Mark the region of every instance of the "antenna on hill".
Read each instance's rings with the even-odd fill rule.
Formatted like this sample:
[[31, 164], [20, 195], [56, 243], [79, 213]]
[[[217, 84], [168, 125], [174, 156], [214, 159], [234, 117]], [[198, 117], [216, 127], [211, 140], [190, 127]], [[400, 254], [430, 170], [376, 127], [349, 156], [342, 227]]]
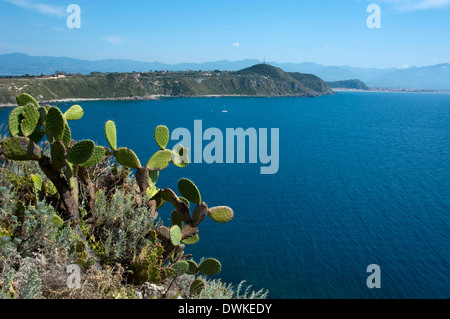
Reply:
[[265, 59], [265, 58], [264, 56], [263, 62], [264, 66], [266, 64]]

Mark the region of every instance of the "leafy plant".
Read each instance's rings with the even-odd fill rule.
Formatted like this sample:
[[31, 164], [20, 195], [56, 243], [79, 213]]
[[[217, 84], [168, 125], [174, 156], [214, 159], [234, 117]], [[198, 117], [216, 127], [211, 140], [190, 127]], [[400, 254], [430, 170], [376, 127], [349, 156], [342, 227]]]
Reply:
[[[215, 275], [221, 270], [221, 262], [211, 258], [204, 260], [198, 265], [184, 252], [185, 246], [197, 243], [200, 223], [208, 216], [217, 223], [226, 223], [234, 217], [234, 211], [226, 206], [209, 207], [203, 200], [197, 186], [190, 179], [182, 178], [178, 181], [179, 197], [171, 188], [160, 188], [156, 186], [160, 172], [171, 164], [180, 167], [188, 165], [188, 150], [179, 144], [172, 150], [168, 148], [170, 130], [164, 125], [157, 126], [153, 135], [159, 150], [152, 155], [144, 165], [131, 149], [118, 145], [116, 124], [111, 120], [105, 123], [105, 134], [109, 147], [99, 146], [89, 139], [80, 141], [73, 140], [69, 122], [81, 119], [85, 113], [81, 106], [75, 104], [63, 113], [57, 106], [41, 105], [30, 95], [23, 93], [16, 98], [18, 105], [10, 114], [8, 120], [9, 137], [0, 140], [0, 157], [15, 163], [30, 163], [30, 169], [23, 169], [20, 174], [7, 170], [1, 171], [11, 182], [18, 198], [3, 203], [13, 214], [0, 222], [1, 249], [9, 249], [28, 254], [47, 245], [67, 247], [82, 268], [120, 263], [133, 283], [151, 282], [161, 283], [168, 279], [174, 280], [186, 273], [194, 274]], [[168, 202], [174, 207], [171, 226], [163, 226], [157, 220], [157, 210]], [[130, 177], [131, 170], [134, 170], [135, 184]], [[3, 186], [0, 193], [8, 190]], [[34, 275], [33, 283], [39, 282]]]

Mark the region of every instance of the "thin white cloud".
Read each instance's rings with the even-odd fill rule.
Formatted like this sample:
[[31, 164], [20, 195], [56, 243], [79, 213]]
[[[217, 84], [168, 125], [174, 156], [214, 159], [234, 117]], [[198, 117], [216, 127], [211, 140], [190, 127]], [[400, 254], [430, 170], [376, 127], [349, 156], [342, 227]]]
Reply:
[[121, 37], [116, 36], [112, 36], [110, 37], [102, 37], [101, 39], [115, 45], [121, 45], [125, 43], [126, 39]]
[[235, 47], [239, 47], [240, 45], [240, 43], [236, 42], [237, 43], [233, 43], [232, 46]]
[[43, 3], [38, 3], [33, 1], [27, 0], [2, 0], [5, 2], [15, 5], [24, 9], [35, 11], [41, 14], [46, 15], [52, 16], [63, 17], [67, 16], [66, 12], [65, 7], [61, 6], [51, 5]]
[[383, 2], [387, 2], [393, 5], [395, 9], [406, 11], [412, 11], [430, 9], [440, 9], [445, 8], [450, 6], [450, 0], [382, 0]]

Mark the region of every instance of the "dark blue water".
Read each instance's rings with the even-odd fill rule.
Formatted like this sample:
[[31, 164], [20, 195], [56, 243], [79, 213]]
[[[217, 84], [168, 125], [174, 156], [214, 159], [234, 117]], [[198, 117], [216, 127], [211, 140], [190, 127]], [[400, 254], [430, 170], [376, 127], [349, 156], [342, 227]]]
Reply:
[[[235, 210], [235, 218], [228, 224], [217, 224], [207, 218], [200, 226], [200, 242], [185, 249], [197, 260], [203, 256], [218, 258], [222, 263], [222, 271], [217, 277], [236, 284], [245, 279], [256, 290], [268, 288], [270, 298], [450, 298], [450, 255], [449, 246], [450, 224], [450, 94], [341, 93], [337, 95], [314, 98], [180, 98], [159, 101], [115, 102], [81, 102], [86, 114], [80, 121], [70, 122], [75, 139], [92, 138], [101, 145], [107, 144], [104, 134], [104, 123], [109, 119], [115, 120], [118, 131], [118, 145], [132, 148], [144, 164], [157, 149], [153, 139], [153, 129], [159, 124], [165, 124], [172, 130], [178, 127], [188, 128], [193, 133], [194, 120], [202, 120], [203, 128], [216, 127], [225, 132], [225, 128], [280, 128], [280, 165], [277, 175], [260, 175], [261, 164], [191, 164], [183, 169], [172, 166], [162, 172], [157, 186], [176, 188], [178, 177], [188, 177], [196, 183], [209, 206], [228, 205]], [[368, 289], [366, 267], [371, 264], [379, 264], [381, 271], [381, 289]], [[0, 121], [6, 119], [10, 109], [0, 109]], [[160, 216], [168, 218], [170, 210], [167, 206]], [[59, 104], [62, 109], [67, 109], [70, 104]]]

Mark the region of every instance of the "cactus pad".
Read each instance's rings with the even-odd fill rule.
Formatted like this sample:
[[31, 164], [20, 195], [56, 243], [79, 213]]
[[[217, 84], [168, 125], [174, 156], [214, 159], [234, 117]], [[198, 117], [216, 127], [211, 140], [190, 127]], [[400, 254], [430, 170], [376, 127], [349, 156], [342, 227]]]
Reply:
[[180, 196], [179, 199], [185, 203], [188, 208], [190, 207], [190, 202], [185, 198]]
[[35, 107], [39, 107], [39, 105], [37, 101], [30, 95], [26, 93], [21, 93], [16, 97], [16, 101], [19, 106], [24, 106], [30, 103], [32, 103]]
[[174, 270], [174, 274], [177, 276], [180, 276], [186, 273], [189, 269], [189, 265], [187, 261], [179, 261], [174, 264], [173, 263], [172, 269]]
[[155, 153], [150, 159], [147, 163], [146, 166], [147, 167], [151, 170], [161, 170], [165, 168], [169, 165], [169, 163], [171, 160], [172, 152], [169, 150], [160, 150]]
[[191, 284], [189, 289], [190, 293], [191, 294], [195, 296], [199, 295], [204, 288], [205, 290], [206, 285], [205, 281], [201, 279], [195, 279]]
[[14, 136], [5, 139], [0, 142], [1, 148], [3, 149], [2, 152], [6, 158], [14, 160], [38, 160], [41, 156], [41, 152], [40, 148], [27, 137]]
[[71, 131], [69, 126], [66, 121], [64, 125], [64, 127], [65, 127], [63, 136], [62, 141], [65, 146], [65, 147], [69, 148], [71, 144]]
[[11, 136], [19, 135], [20, 131], [20, 125], [23, 118], [22, 114], [24, 110], [24, 106], [20, 106], [13, 109], [13, 110], [10, 114], [8, 120], [8, 128]]
[[85, 162], [81, 164], [80, 163], [80, 167], [88, 167], [93, 166], [97, 164], [102, 160], [105, 155], [105, 151], [104, 147], [100, 146], [95, 146], [92, 154], [90, 158]]
[[201, 262], [198, 268], [200, 272], [206, 275], [210, 275], [211, 276], [216, 274], [220, 272], [221, 268], [221, 263], [217, 260], [213, 258], [208, 258]]
[[189, 267], [186, 273], [189, 274], [194, 275], [198, 273], [198, 266], [196, 262], [192, 260], [187, 260], [186, 262], [188, 263]]
[[151, 185], [151, 186], [147, 188], [146, 193], [148, 196], [148, 198], [152, 198], [157, 194], [159, 190], [155, 185]]
[[46, 108], [41, 106], [37, 108], [37, 109], [40, 114], [40, 118], [39, 122], [42, 124], [46, 120], [47, 112]]
[[119, 163], [124, 166], [137, 169], [137, 168], [142, 166], [138, 158], [135, 153], [131, 150], [127, 148], [123, 147], [114, 150], [114, 155], [118, 163]]
[[24, 136], [28, 136], [32, 134], [35, 130], [38, 124], [40, 117], [40, 113], [36, 107], [32, 104], [30, 103], [25, 106], [22, 113], [23, 118], [20, 124], [21, 132], [22, 132]]
[[198, 242], [199, 241], [199, 237], [197, 233], [196, 235], [193, 236], [185, 239], [181, 241], [183, 242], [182, 243], [190, 245], [192, 245]]
[[74, 105], [68, 109], [64, 114], [66, 120], [77, 120], [81, 118], [84, 114], [84, 111], [80, 105]]
[[148, 187], [149, 183], [149, 173], [147, 168], [145, 167], [138, 167], [136, 173], [136, 180], [139, 187], [141, 191], [145, 191]]
[[201, 196], [199, 191], [195, 184], [190, 180], [185, 178], [183, 178], [178, 181], [178, 189], [181, 195], [185, 198], [191, 202], [198, 204], [201, 202]]
[[117, 149], [117, 135], [115, 123], [111, 120], [109, 120], [105, 125], [105, 134], [108, 142], [110, 146], [113, 151]]
[[84, 140], [79, 142], [72, 146], [70, 150], [67, 153], [66, 160], [74, 164], [80, 164], [84, 163], [90, 159], [93, 153], [95, 147], [95, 143], [91, 140]]
[[65, 149], [64, 145], [60, 142], [55, 142], [51, 144], [51, 157], [52, 165], [54, 169], [58, 170], [65, 166], [66, 161], [65, 160]]
[[41, 129], [37, 126], [33, 133], [27, 137], [35, 143], [39, 143], [45, 135], [45, 131]]
[[158, 179], [159, 175], [159, 171], [150, 171], [149, 174], [149, 183], [153, 185], [155, 185]]
[[169, 233], [171, 243], [175, 246], [179, 245], [181, 241], [181, 231], [179, 226], [176, 225], [171, 227], [170, 226]]
[[233, 218], [234, 214], [233, 210], [230, 207], [226, 206], [217, 206], [209, 209], [209, 213], [208, 214], [211, 219], [219, 223], [225, 223], [229, 221]]
[[159, 146], [161, 150], [164, 150], [167, 146], [169, 139], [169, 130], [166, 126], [160, 125], [155, 129], [154, 133], [154, 137], [157, 144]]
[[180, 229], [182, 228], [183, 224], [183, 219], [182, 217], [177, 210], [173, 210], [171, 214], [171, 217], [172, 225], [176, 225], [180, 227]]
[[61, 141], [64, 135], [65, 124], [65, 120], [64, 117], [59, 108], [55, 107], [50, 107], [47, 113], [46, 119], [46, 123], [47, 129], [50, 133], [52, 137], [53, 138], [58, 141]]
[[182, 168], [187, 166], [189, 163], [188, 157], [189, 149], [183, 147], [181, 144], [177, 146], [172, 150], [172, 163], [177, 166]]

